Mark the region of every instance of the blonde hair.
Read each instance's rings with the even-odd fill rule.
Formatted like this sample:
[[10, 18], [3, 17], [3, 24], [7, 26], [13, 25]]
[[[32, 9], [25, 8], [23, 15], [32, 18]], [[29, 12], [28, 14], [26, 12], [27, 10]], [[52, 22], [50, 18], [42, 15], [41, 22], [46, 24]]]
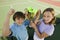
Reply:
[[48, 23], [51, 24], [55, 24], [55, 19], [56, 21], [54, 9], [52, 8], [48, 8], [44, 10], [43, 13], [43, 14], [47, 11], [51, 12], [51, 14], [52, 14], [54, 18]]

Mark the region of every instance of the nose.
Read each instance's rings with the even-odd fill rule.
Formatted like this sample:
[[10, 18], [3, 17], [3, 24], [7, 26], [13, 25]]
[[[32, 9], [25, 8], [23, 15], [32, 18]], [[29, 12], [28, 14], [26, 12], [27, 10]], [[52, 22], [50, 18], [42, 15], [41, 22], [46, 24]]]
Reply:
[[46, 22], [48, 19], [46, 16], [45, 18]]

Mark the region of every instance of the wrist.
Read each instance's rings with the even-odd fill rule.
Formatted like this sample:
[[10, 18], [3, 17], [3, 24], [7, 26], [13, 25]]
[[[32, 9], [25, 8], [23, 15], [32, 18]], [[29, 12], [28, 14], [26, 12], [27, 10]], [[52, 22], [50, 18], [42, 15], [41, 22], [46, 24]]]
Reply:
[[9, 14], [7, 14], [7, 17], [11, 17], [11, 15]]
[[8, 13], [7, 15], [10, 16], [12, 15]]
[[38, 28], [35, 26], [34, 29], [35, 30]]
[[36, 28], [33, 30], [37, 31], [39, 29]]

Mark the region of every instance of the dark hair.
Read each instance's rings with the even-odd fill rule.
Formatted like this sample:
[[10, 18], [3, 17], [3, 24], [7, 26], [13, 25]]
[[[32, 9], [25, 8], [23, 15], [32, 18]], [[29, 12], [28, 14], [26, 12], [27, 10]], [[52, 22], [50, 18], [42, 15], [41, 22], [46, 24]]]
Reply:
[[50, 13], [55, 17], [49, 22], [49, 24], [55, 24], [55, 20], [56, 20], [55, 16], [54, 16], [55, 12], [54, 14], [54, 9], [52, 8], [48, 8], [44, 10], [43, 13], [43, 14], [47, 11], [52, 12]]
[[13, 21], [15, 21], [16, 17], [18, 19], [22, 18], [25, 19], [25, 14], [24, 16], [23, 12], [16, 12], [13, 16]]

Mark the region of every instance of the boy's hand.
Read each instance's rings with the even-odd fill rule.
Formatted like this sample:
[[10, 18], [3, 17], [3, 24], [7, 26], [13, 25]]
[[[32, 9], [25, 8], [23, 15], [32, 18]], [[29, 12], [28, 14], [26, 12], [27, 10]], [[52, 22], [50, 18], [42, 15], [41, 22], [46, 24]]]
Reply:
[[15, 10], [14, 9], [10, 9], [8, 13], [9, 16], [10, 14], [10, 16], [14, 14], [15, 12]]
[[27, 8], [24, 9], [25, 13], [25, 17], [28, 18], [28, 12]]

